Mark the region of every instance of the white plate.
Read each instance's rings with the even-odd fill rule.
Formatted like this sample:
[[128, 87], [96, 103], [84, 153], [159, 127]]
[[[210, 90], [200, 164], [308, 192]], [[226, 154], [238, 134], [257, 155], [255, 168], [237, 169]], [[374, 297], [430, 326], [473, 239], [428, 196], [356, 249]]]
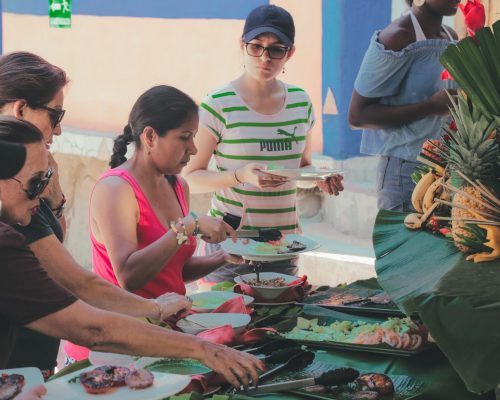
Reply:
[[94, 351], [90, 351], [88, 359], [91, 364], [96, 367], [101, 366], [108, 365], [123, 366], [131, 368], [131, 367], [139, 369], [151, 364], [156, 361], [160, 360], [163, 358], [153, 357], [141, 357], [112, 353], [100, 352]]
[[176, 322], [176, 324], [184, 333], [197, 334], [206, 330], [223, 326], [228, 324], [232, 326], [236, 334], [239, 334], [243, 332], [252, 318], [247, 314], [233, 313], [201, 313], [197, 314], [192, 314]]
[[[317, 249], [320, 245], [313, 240], [303, 236], [295, 234], [287, 234], [285, 237], [285, 243], [291, 243], [295, 240], [307, 246], [304, 250], [282, 254], [276, 253], [281, 247], [277, 248], [273, 248], [269, 245], [264, 247], [266, 243], [245, 239], [238, 239], [235, 244], [230, 238], [221, 243], [222, 249], [228, 253], [240, 256], [247, 260], [254, 261], [269, 262], [287, 260], [294, 258], [299, 254]], [[265, 247], [269, 247], [269, 249], [264, 249], [262, 248]]]
[[20, 393], [25, 393], [35, 386], [44, 383], [44, 380], [41, 372], [38, 368], [32, 367], [27, 367], [25, 368], [20, 368], [8, 369], [0, 370], [0, 374], [19, 374], [24, 376], [25, 382], [23, 389]]
[[345, 171], [326, 169], [317, 168], [313, 167], [308, 167], [310, 168], [290, 169], [265, 170], [261, 172], [263, 172], [288, 178], [290, 180], [319, 180], [324, 179], [334, 174], [340, 174], [345, 172]]
[[193, 301], [192, 310], [198, 312], [209, 312], [214, 310], [221, 305], [227, 301], [239, 297], [243, 297], [244, 302], [247, 306], [255, 300], [252, 297], [231, 292], [225, 291], [208, 291], [194, 294], [189, 296]]
[[160, 373], [154, 372], [154, 382], [152, 386], [148, 388], [139, 390], [133, 390], [125, 386], [112, 389], [108, 392], [96, 395], [87, 393], [79, 382], [69, 383], [68, 381], [77, 376], [81, 373], [95, 368], [92, 366], [54, 380], [46, 383], [47, 391], [47, 395], [42, 398], [45, 400], [67, 400], [71, 399], [86, 400], [92, 399], [121, 400], [160, 400], [175, 394], [181, 391], [189, 384], [191, 380], [190, 376], [173, 374]]
[[128, 355], [112, 353], [94, 351], [90, 351], [88, 359], [91, 364], [96, 367], [100, 366], [109, 365], [129, 367], [133, 366], [140, 357], [136, 357]]

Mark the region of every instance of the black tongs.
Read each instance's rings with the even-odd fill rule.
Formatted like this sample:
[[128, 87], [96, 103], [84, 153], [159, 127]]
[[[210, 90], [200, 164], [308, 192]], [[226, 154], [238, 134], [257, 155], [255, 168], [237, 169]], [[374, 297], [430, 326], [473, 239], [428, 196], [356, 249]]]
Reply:
[[264, 242], [271, 241], [277, 241], [282, 238], [282, 234], [280, 230], [275, 228], [263, 228], [256, 230], [237, 230], [241, 222], [241, 217], [232, 214], [226, 213], [223, 217], [223, 221], [232, 227], [236, 232], [238, 238], [250, 238], [256, 241]]

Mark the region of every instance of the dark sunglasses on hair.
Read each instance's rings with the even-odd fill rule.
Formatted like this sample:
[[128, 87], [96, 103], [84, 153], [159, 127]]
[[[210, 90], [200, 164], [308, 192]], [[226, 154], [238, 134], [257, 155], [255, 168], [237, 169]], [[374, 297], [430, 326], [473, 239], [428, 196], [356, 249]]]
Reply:
[[270, 58], [273, 59], [283, 59], [287, 53], [290, 49], [287, 47], [279, 46], [275, 45], [267, 47], [262, 46], [258, 44], [246, 42], [245, 45], [247, 54], [253, 57], [261, 57], [266, 50]]
[[31, 179], [28, 183], [28, 187], [26, 190], [23, 186], [23, 183], [19, 180], [15, 178], [9, 178], [16, 181], [21, 185], [21, 189], [25, 192], [29, 200], [33, 200], [42, 194], [45, 189], [49, 183], [54, 171], [52, 168], [49, 168], [42, 178], [35, 178]]
[[48, 112], [50, 120], [51, 120], [52, 127], [55, 128], [60, 124], [64, 116], [66, 111], [63, 109], [59, 109], [53, 108], [46, 106], [39, 106], [38, 108], [44, 109]]

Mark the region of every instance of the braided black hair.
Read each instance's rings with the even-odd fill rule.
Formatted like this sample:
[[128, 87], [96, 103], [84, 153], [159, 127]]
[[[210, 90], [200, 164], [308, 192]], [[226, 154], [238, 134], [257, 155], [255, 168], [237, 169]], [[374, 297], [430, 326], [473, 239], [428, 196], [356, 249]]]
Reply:
[[140, 136], [145, 128], [149, 127], [153, 128], [160, 137], [165, 136], [169, 130], [176, 129], [198, 113], [198, 107], [191, 97], [179, 90], [171, 86], [161, 85], [150, 89], [141, 95], [135, 103], [130, 113], [128, 123], [125, 127], [122, 135], [118, 136], [114, 142], [113, 153], [109, 165], [114, 168], [122, 164], [126, 161], [127, 144], [134, 142], [137, 148], [140, 148]]

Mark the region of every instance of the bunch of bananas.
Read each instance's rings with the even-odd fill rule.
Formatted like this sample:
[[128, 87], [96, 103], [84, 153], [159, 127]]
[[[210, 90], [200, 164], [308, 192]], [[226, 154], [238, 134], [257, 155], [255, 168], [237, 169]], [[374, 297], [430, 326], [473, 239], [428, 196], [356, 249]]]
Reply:
[[411, 202], [417, 213], [410, 214], [406, 217], [404, 222], [407, 227], [411, 229], [420, 229], [434, 211], [440, 204], [433, 199], [438, 198], [447, 201], [449, 200], [449, 192], [443, 189], [444, 176], [438, 176], [434, 170], [431, 170], [423, 175], [418, 182], [412, 193]]

